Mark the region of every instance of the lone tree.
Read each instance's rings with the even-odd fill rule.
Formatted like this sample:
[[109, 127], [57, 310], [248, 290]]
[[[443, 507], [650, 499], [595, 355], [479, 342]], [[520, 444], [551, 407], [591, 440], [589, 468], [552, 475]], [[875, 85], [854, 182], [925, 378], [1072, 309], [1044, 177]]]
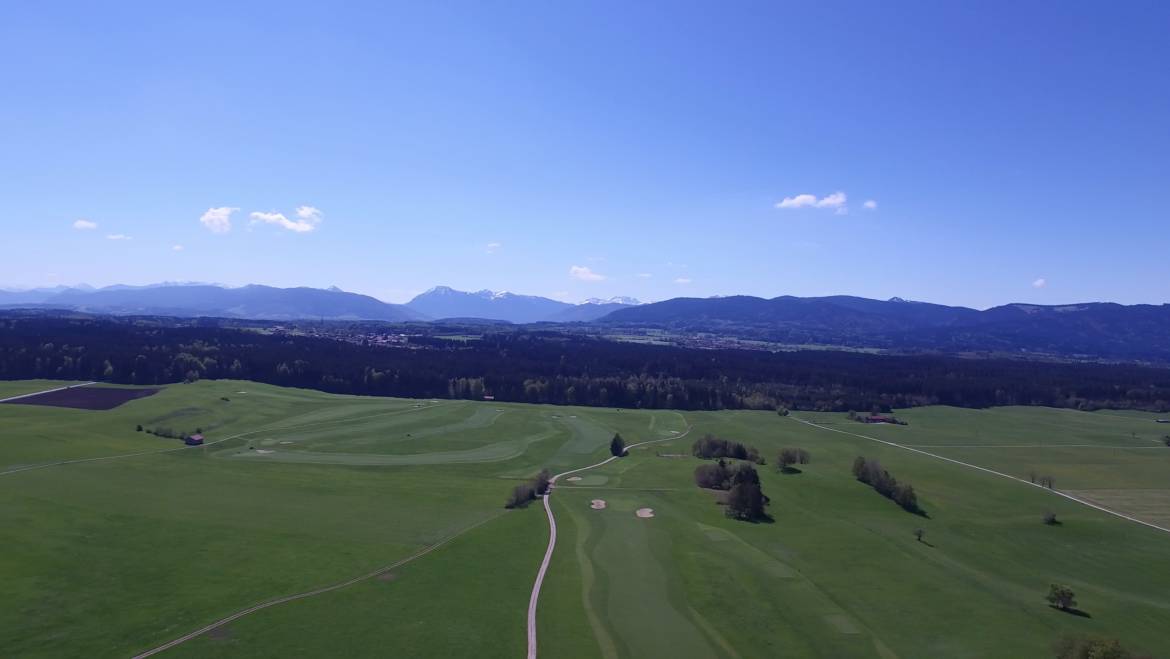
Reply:
[[1075, 594], [1069, 586], [1058, 584], [1051, 584], [1049, 593], [1046, 598], [1049, 603], [1063, 611], [1067, 611], [1076, 606]]
[[922, 528], [915, 528], [914, 534], [918, 542], [923, 542], [923, 538], [925, 534], [925, 530]]
[[1045, 512], [1042, 518], [1044, 524], [1052, 526], [1060, 524], [1054, 512]]
[[619, 433], [615, 433], [611, 441], [610, 447], [611, 453], [614, 456], [623, 457], [626, 453], [626, 443]]

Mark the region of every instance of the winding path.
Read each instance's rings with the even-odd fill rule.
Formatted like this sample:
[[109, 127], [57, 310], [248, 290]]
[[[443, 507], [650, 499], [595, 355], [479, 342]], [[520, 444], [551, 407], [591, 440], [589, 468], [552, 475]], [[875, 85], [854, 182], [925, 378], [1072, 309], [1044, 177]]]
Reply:
[[[536, 659], [537, 652], [536, 612], [541, 588], [555, 548], [557, 535], [556, 521], [550, 506], [549, 501], [556, 482], [561, 477], [580, 472], [593, 469], [607, 464], [621, 456], [613, 456], [593, 465], [561, 472], [552, 477], [549, 482], [549, 488], [546, 494], [542, 496], [543, 505], [549, 522], [550, 535], [546, 551], [539, 569], [531, 592], [527, 615], [527, 659]], [[683, 438], [691, 431], [692, 426], [688, 425], [684, 431], [671, 437], [641, 442], [629, 445], [624, 449], [627, 454], [630, 449], [650, 444], [670, 441]]]
[[1111, 515], [1163, 532], [1170, 533], [1170, 528], [1163, 527], [1110, 509], [1061, 491], [1051, 489], [1024, 479], [991, 469], [922, 450], [913, 446], [901, 444], [869, 436], [829, 427], [794, 417], [789, 416], [794, 421], [817, 428], [868, 440], [896, 448], [917, 453], [954, 464], [983, 472], [1049, 491], [1064, 498]]

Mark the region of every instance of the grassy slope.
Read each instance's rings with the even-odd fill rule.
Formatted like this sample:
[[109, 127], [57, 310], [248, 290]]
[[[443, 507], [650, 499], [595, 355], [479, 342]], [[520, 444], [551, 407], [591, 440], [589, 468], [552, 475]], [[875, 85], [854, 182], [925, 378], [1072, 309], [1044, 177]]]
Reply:
[[[133, 432], [135, 422], [205, 427], [210, 440], [270, 428], [218, 446], [0, 476], [0, 524], [8, 530], [0, 570], [8, 595], [0, 604], [0, 643], [14, 656], [121, 656], [155, 645], [252, 603], [354, 577], [482, 520], [491, 520], [434, 553], [396, 570], [393, 581], [374, 581], [242, 618], [217, 638], [199, 638], [170, 656], [366, 656], [394, 650], [405, 656], [515, 656], [521, 652], [527, 595], [548, 535], [542, 508], [499, 514], [509, 483], [547, 464], [561, 469], [605, 458], [611, 433], [619, 430], [629, 443], [665, 437], [693, 422], [696, 435], [710, 431], [753, 443], [771, 459], [781, 446], [804, 446], [815, 459], [801, 474], [762, 473], [776, 523], [754, 525], [727, 521], [710, 495], [692, 487], [693, 458], [655, 457], [659, 453], [689, 453], [690, 438], [632, 450], [632, 455], [560, 487], [553, 500], [561, 537], [543, 593], [539, 619], [543, 656], [857, 656], [947, 657], [1043, 656], [1054, 637], [1067, 630], [1107, 633], [1154, 652], [1170, 648], [1170, 568], [1170, 537], [1076, 505], [1042, 491], [881, 445], [809, 427], [764, 412], [682, 413], [447, 402], [417, 409], [418, 401], [340, 397], [233, 381], [180, 386], [104, 413], [4, 405], [0, 420], [17, 431], [0, 437], [0, 465], [170, 447], [176, 443]], [[931, 519], [911, 516], [849, 477], [849, 464], [858, 453], [880, 458], [897, 477], [913, 483]], [[406, 467], [365, 467], [226, 458], [249, 447], [361, 456], [434, 456], [432, 463]], [[860, 428], [865, 432], [913, 432], [925, 444], [965, 441], [966, 412], [937, 408], [905, 428]], [[522, 454], [497, 463], [441, 464], [440, 454], [503, 444], [532, 433], [549, 435], [526, 445]], [[1056, 613], [1041, 600], [1050, 581], [1070, 582], [1091, 619]], [[1119, 419], [1063, 411], [1070, 434], [1087, 443]], [[1008, 428], [1049, 423], [1048, 411], [1011, 409], [994, 422]], [[1066, 524], [1047, 528], [1038, 519], [1044, 510], [1055, 510]], [[588, 509], [593, 497], [612, 502], [604, 512]], [[915, 542], [912, 529], [925, 527], [930, 545]], [[656, 509], [652, 520], [633, 516], [640, 506]]]
[[[1071, 503], [1039, 490], [874, 443], [826, 432], [762, 413], [688, 413], [698, 433], [710, 431], [751, 442], [772, 456], [781, 446], [804, 446], [815, 458], [802, 474], [782, 475], [768, 468], [763, 475], [765, 492], [773, 498], [774, 524], [744, 524], [726, 520], [709, 495], [689, 486], [696, 460], [657, 458], [645, 451], [599, 471], [608, 477], [607, 487], [682, 487], [681, 492], [636, 494], [627, 490], [610, 493], [618, 501], [634, 495], [637, 506], [663, 507], [653, 520], [637, 520], [627, 511], [625, 521], [668, 528], [667, 538], [649, 538], [674, 559], [664, 562], [684, 584], [696, 628], [709, 621], [740, 656], [773, 656], [781, 652], [804, 656], [1043, 656], [1050, 642], [1066, 630], [1115, 634], [1149, 650], [1170, 649], [1170, 632], [1155, 622], [1170, 613], [1170, 537]], [[895, 475], [914, 484], [931, 520], [905, 513], [849, 476], [850, 462], [858, 454], [880, 458]], [[573, 493], [566, 483], [555, 495], [587, 520], [600, 545], [622, 539], [607, 532], [613, 511], [589, 511], [588, 501], [606, 491], [583, 488]], [[1049, 609], [1042, 599], [1051, 581], [1070, 583], [1093, 618], [1079, 618]], [[608, 550], [594, 547], [591, 562], [614, 581], [636, 578], [628, 563], [603, 560]], [[607, 632], [632, 643], [636, 634], [603, 615]], [[1053, 509], [1066, 523], [1060, 527], [1043, 526], [1039, 515]], [[916, 542], [912, 530], [925, 527], [929, 544]]]

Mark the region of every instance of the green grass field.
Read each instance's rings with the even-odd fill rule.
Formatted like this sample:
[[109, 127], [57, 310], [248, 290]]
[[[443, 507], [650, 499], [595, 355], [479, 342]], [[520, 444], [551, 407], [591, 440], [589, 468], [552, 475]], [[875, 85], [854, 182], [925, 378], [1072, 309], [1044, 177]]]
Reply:
[[[0, 404], [0, 518], [5, 540], [0, 559], [0, 649], [12, 657], [130, 657], [257, 603], [353, 579], [453, 537], [429, 554], [353, 586], [259, 611], [158, 655], [165, 657], [293, 657], [304, 656], [516, 657], [524, 654], [527, 598], [547, 540], [547, 521], [540, 505], [508, 512], [501, 506], [511, 486], [546, 466], [556, 472], [599, 462], [614, 431], [633, 442], [670, 438], [692, 426], [691, 436], [634, 449], [629, 456], [559, 483], [551, 500], [560, 536], [540, 600], [538, 624], [541, 657], [1042, 657], [1064, 632], [1105, 634], [1160, 657], [1170, 648], [1170, 535], [1078, 504], [1046, 491], [926, 456], [762, 412], [691, 413], [347, 397], [232, 380], [179, 385], [106, 412]], [[1147, 415], [1024, 408], [973, 410], [925, 408], [900, 412], [908, 427], [866, 426], [829, 413], [793, 415], [1025, 477], [1031, 469], [1054, 476], [1057, 487], [1149, 519], [1167, 516], [1170, 450], [1157, 442], [1167, 430]], [[803, 446], [813, 458], [798, 474], [781, 474], [770, 464], [760, 470], [774, 523], [752, 524], [728, 520], [712, 495], [693, 486], [690, 442], [707, 431], [755, 445], [772, 462], [781, 446]], [[906, 513], [850, 476], [856, 455], [878, 458], [900, 480], [913, 483], [929, 519]], [[1052, 581], [1072, 585], [1086, 617], [1057, 612], [1042, 600]], [[136, 426], [205, 432], [209, 445], [195, 448], [134, 430]], [[52, 387], [52, 382], [4, 382], [0, 398]], [[63, 460], [111, 458], [16, 471]], [[1040, 523], [1046, 511], [1056, 512], [1061, 526]]]

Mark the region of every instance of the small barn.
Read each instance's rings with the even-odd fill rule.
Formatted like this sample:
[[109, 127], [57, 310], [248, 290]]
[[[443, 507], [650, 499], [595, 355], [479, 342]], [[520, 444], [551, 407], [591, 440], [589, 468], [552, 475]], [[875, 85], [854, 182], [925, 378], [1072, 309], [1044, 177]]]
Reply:
[[185, 444], [189, 446], [196, 446], [204, 444], [204, 438], [202, 434], [194, 434], [186, 437], [185, 440]]

